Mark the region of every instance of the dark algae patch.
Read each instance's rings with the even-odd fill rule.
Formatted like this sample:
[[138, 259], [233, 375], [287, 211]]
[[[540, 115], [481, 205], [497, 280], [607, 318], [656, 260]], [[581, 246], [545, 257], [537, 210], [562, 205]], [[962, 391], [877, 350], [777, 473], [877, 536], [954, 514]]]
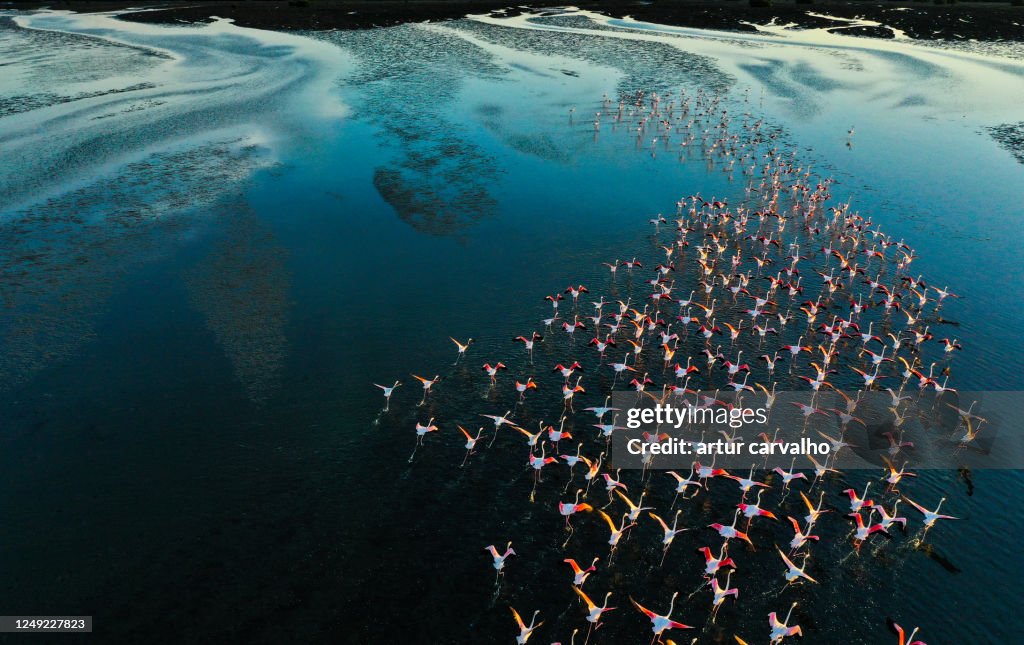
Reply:
[[1011, 153], [1020, 163], [1024, 164], [1024, 122], [1019, 122], [1014, 124], [1004, 124], [988, 128], [989, 133], [1000, 145]]

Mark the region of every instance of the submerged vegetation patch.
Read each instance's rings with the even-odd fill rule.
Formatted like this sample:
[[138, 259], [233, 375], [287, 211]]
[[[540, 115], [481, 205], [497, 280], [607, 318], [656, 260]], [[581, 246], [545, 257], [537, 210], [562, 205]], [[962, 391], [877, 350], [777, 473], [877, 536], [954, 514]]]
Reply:
[[378, 31], [310, 33], [311, 37], [325, 40], [357, 52], [360, 66], [354, 77], [345, 81], [352, 87], [367, 86], [354, 99], [354, 114], [380, 128], [379, 142], [393, 154], [390, 160], [374, 170], [373, 184], [383, 199], [394, 209], [398, 217], [417, 230], [432, 235], [454, 235], [495, 210], [496, 202], [489, 189], [499, 173], [495, 159], [461, 130], [460, 124], [451, 117], [460, 90], [468, 78], [500, 79], [507, 70], [493, 63], [488, 53], [464, 39], [436, 29], [405, 25]]
[[152, 261], [169, 253], [169, 243], [195, 222], [184, 215], [193, 209], [214, 203], [224, 192], [249, 176], [252, 168], [260, 162], [258, 149], [238, 141], [221, 141], [186, 150], [159, 153], [123, 167], [119, 172], [5, 217], [0, 228], [0, 322], [0, 389], [14, 386], [53, 363], [69, 357], [93, 336], [95, 323], [120, 278], [143, 263]]
[[1009, 123], [987, 128], [989, 133], [1001, 146], [1012, 154], [1018, 162], [1024, 164], [1024, 122]]
[[247, 204], [235, 203], [226, 207], [230, 212], [222, 214], [228, 228], [221, 242], [204, 258], [185, 275], [192, 305], [206, 317], [207, 325], [223, 348], [237, 378], [252, 401], [263, 401], [275, 384], [287, 352], [286, 324], [290, 281], [285, 252]]

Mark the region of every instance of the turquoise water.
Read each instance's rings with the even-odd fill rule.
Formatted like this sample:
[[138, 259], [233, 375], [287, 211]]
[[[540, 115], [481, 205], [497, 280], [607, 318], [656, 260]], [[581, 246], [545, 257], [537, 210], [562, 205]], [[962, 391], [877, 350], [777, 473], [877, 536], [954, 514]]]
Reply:
[[[0, 139], [14, 161], [0, 172], [3, 301], [0, 407], [4, 484], [0, 563], [8, 576], [2, 603], [10, 614], [91, 614], [110, 638], [219, 641], [227, 639], [458, 642], [512, 639], [507, 603], [547, 620], [535, 638], [566, 641], [581, 617], [561, 569], [561, 538], [561, 527], [528, 502], [530, 477], [506, 450], [480, 454], [480, 467], [460, 470], [462, 435], [430, 437], [421, 460], [408, 465], [417, 393], [409, 374], [445, 374], [436, 405], [500, 415], [506, 400], [482, 386], [476, 364], [497, 359], [522, 368], [521, 348], [509, 341], [551, 314], [543, 296], [579, 282], [622, 296], [634, 292], [622, 278], [612, 285], [601, 261], [662, 256], [647, 220], [693, 192], [741, 201], [745, 182], [702, 159], [590, 123], [604, 96], [637, 90], [722, 92], [729, 110], [762, 118], [821, 173], [838, 178], [833, 193], [918, 251], [911, 272], [963, 295], [943, 309], [965, 347], [951, 375], [959, 388], [1020, 390], [1021, 344], [1007, 331], [1022, 318], [1016, 245], [1024, 169], [982, 129], [1015, 119], [1014, 87], [1005, 89], [1005, 105], [970, 99], [970, 92], [1020, 75], [934, 51], [874, 52], [872, 41], [834, 42], [843, 56], [825, 55], [822, 43], [739, 42], [702, 33], [640, 40], [606, 36], [615, 25], [560, 18], [541, 25], [471, 21], [348, 33], [271, 35], [218, 23], [208, 28], [145, 27], [57, 14], [2, 22], [0, 45], [21, 52], [29, 41], [41, 55], [18, 58], [4, 83]], [[971, 489], [954, 473], [929, 473], [908, 487], [917, 498], [949, 497], [947, 509], [968, 521], [936, 527], [924, 552], [898, 540], [851, 560], [838, 523], [815, 575], [823, 584], [782, 593], [771, 552], [750, 555], [741, 581], [744, 603], [724, 608], [706, 638], [763, 640], [767, 614], [800, 599], [800, 622], [812, 642], [889, 642], [884, 617], [923, 627], [928, 642], [981, 642], [1010, 634], [1014, 607], [987, 594], [1013, 590], [1020, 551], [1002, 536], [1021, 527], [1006, 499], [1021, 486], [1016, 472], [976, 472]], [[624, 607], [596, 635], [603, 643], [649, 633], [624, 596], [649, 598], [659, 611], [673, 591], [693, 588], [682, 553], [707, 543], [703, 534], [683, 542], [678, 569], [655, 573], [639, 538], [594, 579]], [[518, 553], [498, 597], [483, 546], [514, 535]], [[477, 339], [470, 358], [456, 369], [449, 336]], [[398, 378], [406, 381], [383, 418], [377, 388]], [[679, 606], [686, 622], [705, 623], [706, 597]], [[86, 85], [66, 67], [72, 53], [94, 74]], [[537, 350], [542, 367], [562, 358], [551, 344]], [[728, 504], [718, 499], [699, 511], [720, 516]]]

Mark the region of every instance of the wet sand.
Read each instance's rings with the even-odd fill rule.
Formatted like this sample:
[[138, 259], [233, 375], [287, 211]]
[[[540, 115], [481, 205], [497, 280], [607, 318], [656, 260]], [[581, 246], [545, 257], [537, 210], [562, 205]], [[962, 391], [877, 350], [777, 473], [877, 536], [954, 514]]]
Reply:
[[[979, 40], [983, 41], [1024, 40], [1024, 7], [1012, 6], [1009, 2], [937, 4], [930, 2], [826, 2], [807, 4], [775, 0], [773, 7], [752, 7], [745, 1], [662, 0], [654, 3], [613, 0], [597, 2], [530, 2], [532, 8], [556, 7], [571, 4], [617, 17], [631, 16], [639, 20], [688, 27], [748, 31], [755, 30], [749, 23], [763, 24], [773, 21], [809, 27], [841, 26], [845, 23], [807, 15], [811, 12], [845, 18], [861, 17], [894, 27], [917, 39]], [[197, 22], [212, 16], [231, 18], [241, 26], [270, 29], [361, 29], [412, 22], [456, 19], [470, 13], [488, 13], [514, 6], [493, 0], [291, 0], [255, 0], [235, 2], [213, 1], [159, 3], [73, 0], [62, 2], [16, 2], [9, 6], [26, 9], [40, 7], [81, 11], [114, 11], [125, 8], [151, 7], [155, 10], [124, 16], [127, 20], [155, 23]], [[892, 31], [884, 28], [860, 27], [843, 33], [873, 37], [892, 37]], [[509, 9], [506, 16], [520, 9]]]

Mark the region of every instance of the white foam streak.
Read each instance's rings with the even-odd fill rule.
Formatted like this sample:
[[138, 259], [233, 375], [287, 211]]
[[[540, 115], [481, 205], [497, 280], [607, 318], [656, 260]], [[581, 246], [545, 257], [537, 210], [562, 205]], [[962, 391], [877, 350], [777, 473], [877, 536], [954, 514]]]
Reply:
[[[81, 14], [53, 11], [14, 15], [15, 23], [23, 29], [74, 34], [137, 50], [148, 63], [85, 82], [65, 82], [58, 89], [62, 96], [86, 96], [3, 117], [0, 139], [6, 161], [0, 171], [0, 198], [6, 210], [23, 207], [92, 180], [95, 176], [158, 151], [230, 138], [274, 148], [311, 133], [348, 113], [338, 96], [337, 81], [352, 69], [352, 57], [341, 48], [298, 35], [244, 28], [222, 19], [204, 25], [180, 26], [153, 25], [120, 21], [111, 14]], [[14, 69], [1, 89], [8, 95], [29, 89]], [[25, 78], [36, 72], [27, 61]]]
[[[1024, 104], [1024, 62], [963, 51], [919, 45], [900, 32], [894, 40], [859, 37], [830, 32], [826, 29], [798, 29], [791, 25], [755, 25], [757, 33], [730, 32], [669, 26], [638, 21], [631, 18], [615, 19], [589, 11], [573, 10], [559, 15], [585, 17], [604, 30], [542, 23], [536, 15], [524, 14], [515, 17], [469, 16], [473, 20], [498, 26], [663, 43], [685, 51], [714, 58], [722, 70], [736, 77], [742, 85], [765, 88], [769, 93], [778, 87], [768, 87], [779, 79], [768, 82], [751, 72], [751, 66], [771, 66], [784, 76], [795, 68], [838, 83], [840, 89], [851, 90], [843, 100], [866, 103], [883, 97], [887, 105], [897, 105], [904, 99], [925, 100], [925, 105], [935, 113], [967, 114], [981, 124], [1019, 119], [1019, 106]], [[871, 20], [848, 20], [850, 26], [882, 26]]]

